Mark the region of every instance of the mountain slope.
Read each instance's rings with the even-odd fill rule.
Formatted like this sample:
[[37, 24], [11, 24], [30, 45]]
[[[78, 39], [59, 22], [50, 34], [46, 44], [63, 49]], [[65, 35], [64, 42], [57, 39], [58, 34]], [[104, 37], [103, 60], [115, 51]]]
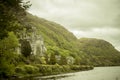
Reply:
[[[54, 50], [58, 50], [58, 53], [61, 54], [62, 54], [61, 52], [63, 51], [64, 53], [64, 49], [66, 51], [67, 49], [68, 54], [71, 56], [75, 57], [76, 53], [79, 53], [79, 51], [76, 44], [78, 40], [74, 35], [62, 26], [59, 24], [49, 21], [46, 20], [42, 18], [38, 18], [37, 16], [34, 16], [28, 13], [23, 23], [22, 23], [27, 29], [28, 27], [27, 32], [32, 34], [34, 32], [39, 35], [41, 35], [44, 39], [45, 46], [47, 47], [48, 51], [52, 48], [53, 49], [54, 47]], [[32, 29], [29, 29], [30, 28]]]
[[76, 40], [77, 38], [71, 33], [69, 31], [59, 24], [45, 20], [46, 19], [35, 17], [37, 16], [33, 16], [29, 14], [27, 16], [28, 24], [32, 26], [32, 27], [36, 27], [38, 32], [38, 33], [42, 33], [42, 35], [47, 35], [48, 36], [49, 34], [49, 38], [52, 39], [56, 42], [59, 42], [54, 40], [54, 38], [55, 37], [59, 37], [60, 39], [64, 39], [63, 38], [67, 41], [71, 42], [72, 40]]
[[[78, 40], [74, 35], [62, 26], [59, 24], [49, 21], [46, 20], [42, 18], [38, 18], [37, 16], [34, 16], [28, 13], [26, 18], [25, 20], [25, 24], [23, 21], [23, 24], [29, 28], [32, 28], [33, 31], [31, 31], [32, 33], [35, 32], [37, 34], [41, 35], [44, 39], [45, 45], [48, 51], [47, 53], [51, 53], [51, 49], [55, 55], [65, 55], [66, 57], [70, 56], [74, 58], [74, 64], [88, 65], [88, 64], [97, 66], [110, 65], [118, 65], [120, 60], [120, 55], [118, 51], [108, 42], [103, 40], [91, 38], [82, 38]], [[28, 28], [28, 33], [30, 32]]]
[[120, 59], [120, 52], [119, 52], [112, 46], [113, 45], [108, 42], [104, 40], [92, 38], [81, 38], [80, 40], [79, 38], [80, 47], [79, 45], [80, 50], [84, 52], [85, 54], [86, 52], [86, 54], [89, 58], [91, 62], [95, 65], [112, 65], [119, 64], [120, 62], [119, 63]]

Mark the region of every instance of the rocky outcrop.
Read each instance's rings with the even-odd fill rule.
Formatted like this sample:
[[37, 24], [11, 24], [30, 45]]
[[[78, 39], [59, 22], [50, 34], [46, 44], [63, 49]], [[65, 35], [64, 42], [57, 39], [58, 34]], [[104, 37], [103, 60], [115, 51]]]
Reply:
[[25, 45], [26, 47], [26, 45], [21, 43], [24, 41], [28, 41], [26, 42], [29, 43], [31, 48], [31, 50], [30, 54], [41, 56], [44, 56], [44, 54], [47, 50], [44, 44], [44, 40], [42, 36], [37, 34], [36, 32], [37, 32], [35, 28], [31, 29], [34, 31], [31, 33], [29, 33], [29, 36], [26, 30], [23, 30], [21, 34], [20, 33], [19, 43], [20, 41], [19, 46], [17, 50], [18, 54], [21, 54], [22, 50], [21, 52], [22, 46], [20, 45]]

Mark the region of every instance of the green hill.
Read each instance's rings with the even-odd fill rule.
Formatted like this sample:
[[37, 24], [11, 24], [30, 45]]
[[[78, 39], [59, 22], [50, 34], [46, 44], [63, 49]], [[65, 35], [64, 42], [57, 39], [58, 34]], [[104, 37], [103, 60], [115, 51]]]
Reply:
[[[103, 40], [92, 38], [84, 38], [78, 39], [70, 32], [62, 26], [59, 24], [46, 20], [42, 18], [40, 18], [36, 16], [34, 16], [28, 13], [25, 19], [25, 21], [24, 25], [28, 28], [35, 28], [36, 33], [40, 35], [44, 38], [45, 45], [48, 51], [46, 52], [48, 53], [47, 55], [50, 53], [54, 53], [56, 55], [64, 55], [66, 58], [71, 56], [72, 57], [74, 58], [74, 64], [88, 65], [103, 66], [114, 65], [118, 65], [120, 60], [120, 52], [119, 52], [108, 42]], [[27, 32], [29, 33], [29, 29], [26, 30], [28, 30]], [[31, 33], [32, 35], [32, 32]]]
[[82, 38], [80, 39], [79, 40], [80, 46], [79, 44], [79, 49], [85, 53], [89, 59], [90, 62], [93, 62], [91, 63], [97, 66], [113, 65], [115, 65], [120, 64], [119, 60], [120, 62], [120, 52], [115, 49], [113, 45], [108, 42], [104, 40], [92, 38]]
[[[34, 16], [30, 14], [27, 14], [27, 17], [26, 17], [24, 25], [28, 28], [32, 28], [30, 27], [37, 29], [35, 30], [37, 34], [42, 36], [44, 39], [45, 46], [48, 48], [46, 49], [53, 48], [67, 50], [68, 50], [70, 54], [76, 53], [80, 51], [77, 49], [76, 41], [77, 43], [77, 38], [70, 32], [62, 26], [59, 24], [46, 20], [42, 18], [38, 18], [37, 16]], [[29, 33], [29, 29], [26, 30], [28, 30], [27, 32]], [[31, 33], [32, 35], [32, 32]]]
[[27, 27], [35, 27], [36, 29], [37, 34], [42, 35], [43, 39], [44, 37], [45, 47], [46, 45], [48, 52], [46, 53], [51, 53], [51, 51], [56, 55], [65, 55], [66, 57], [70, 56], [74, 58], [74, 64], [89, 65], [87, 64], [92, 65], [99, 66], [118, 65], [120, 60], [120, 52], [119, 52], [108, 42], [103, 40], [92, 38], [82, 38], [78, 40], [74, 35], [62, 26], [59, 24], [46, 20], [42, 18], [40, 18], [36, 16], [30, 15], [32, 14], [27, 14], [27, 16], [25, 20], [25, 27], [27, 24]]

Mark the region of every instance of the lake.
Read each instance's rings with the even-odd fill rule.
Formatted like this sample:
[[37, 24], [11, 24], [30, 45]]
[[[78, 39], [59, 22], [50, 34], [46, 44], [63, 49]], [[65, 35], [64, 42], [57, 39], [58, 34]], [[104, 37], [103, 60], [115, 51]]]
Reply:
[[[63, 74], [57, 75], [48, 76], [38, 77], [23, 79], [26, 80], [120, 80], [120, 67], [95, 67], [93, 70], [85, 71], [78, 72], [72, 73]], [[22, 78], [21, 80], [23, 80]]]
[[79, 72], [75, 73], [73, 73], [73, 76], [62, 78], [57, 80], [120, 80], [120, 67], [95, 67], [94, 70], [86, 71]]

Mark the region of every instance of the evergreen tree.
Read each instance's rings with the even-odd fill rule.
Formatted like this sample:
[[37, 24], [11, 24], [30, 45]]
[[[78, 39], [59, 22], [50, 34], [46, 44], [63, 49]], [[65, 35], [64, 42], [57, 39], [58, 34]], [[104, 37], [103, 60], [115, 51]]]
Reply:
[[25, 39], [23, 40], [21, 40], [21, 53], [26, 57], [30, 56], [32, 49], [30, 43], [30, 42]]

